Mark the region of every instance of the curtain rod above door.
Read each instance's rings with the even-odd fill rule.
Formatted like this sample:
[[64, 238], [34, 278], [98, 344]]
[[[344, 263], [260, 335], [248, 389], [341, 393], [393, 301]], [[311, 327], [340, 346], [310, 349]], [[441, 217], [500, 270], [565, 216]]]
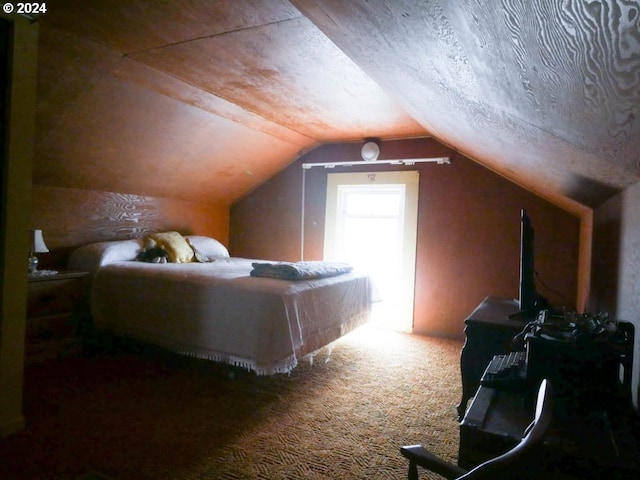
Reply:
[[424, 158], [402, 159], [392, 159], [371, 161], [333, 162], [307, 163], [302, 163], [302, 169], [308, 169], [315, 167], [333, 168], [337, 166], [343, 166], [347, 167], [358, 166], [367, 166], [384, 164], [401, 165], [413, 165], [417, 163], [426, 163], [449, 164], [451, 163], [449, 157], [436, 157], [432, 158]]

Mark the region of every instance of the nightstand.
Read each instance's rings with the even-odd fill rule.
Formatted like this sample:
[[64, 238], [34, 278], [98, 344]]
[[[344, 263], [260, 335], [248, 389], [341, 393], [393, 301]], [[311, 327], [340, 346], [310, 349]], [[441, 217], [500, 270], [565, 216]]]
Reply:
[[25, 363], [30, 364], [49, 359], [59, 358], [77, 353], [80, 348], [80, 343], [76, 333], [81, 317], [85, 312], [82, 303], [82, 282], [89, 272], [67, 271], [61, 270], [54, 274], [46, 274], [28, 275], [28, 282], [25, 357]]

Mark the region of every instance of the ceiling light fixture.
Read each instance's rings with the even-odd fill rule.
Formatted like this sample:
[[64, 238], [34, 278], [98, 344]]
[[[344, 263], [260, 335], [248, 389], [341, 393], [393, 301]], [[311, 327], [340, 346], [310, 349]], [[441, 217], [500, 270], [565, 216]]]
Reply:
[[378, 144], [374, 141], [367, 141], [363, 146], [361, 150], [361, 154], [362, 158], [365, 162], [373, 162], [377, 160], [380, 153], [380, 148]]

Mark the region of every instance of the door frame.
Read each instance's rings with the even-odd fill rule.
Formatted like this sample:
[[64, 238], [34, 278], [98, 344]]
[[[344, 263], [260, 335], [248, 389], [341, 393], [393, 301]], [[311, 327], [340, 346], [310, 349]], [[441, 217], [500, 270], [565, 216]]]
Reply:
[[404, 320], [398, 322], [400, 331], [412, 331], [414, 321], [413, 317], [415, 297], [415, 278], [417, 243], [418, 198], [419, 194], [419, 170], [405, 170], [403, 171], [363, 172], [331, 173], [327, 175], [327, 189], [325, 215], [324, 250], [324, 259], [331, 259], [335, 253], [335, 244], [338, 210], [338, 186], [343, 185], [398, 184], [405, 185], [404, 226], [402, 244], [402, 280], [403, 284], [400, 302], [402, 310], [398, 316]]

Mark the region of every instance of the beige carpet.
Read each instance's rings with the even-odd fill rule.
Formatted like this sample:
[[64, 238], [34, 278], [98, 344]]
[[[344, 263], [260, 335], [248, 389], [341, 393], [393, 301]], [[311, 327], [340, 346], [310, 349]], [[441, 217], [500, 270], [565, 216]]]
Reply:
[[23, 433], [0, 441], [0, 479], [75, 479], [89, 472], [97, 472], [117, 480], [222, 479], [406, 479], [406, 463], [397, 450], [403, 444], [424, 443], [444, 458], [455, 461], [458, 441], [458, 427], [455, 408], [460, 398], [459, 353], [462, 343], [364, 328], [319, 351], [311, 363], [304, 360], [292, 374], [264, 377], [203, 362], [151, 352], [114, 353], [42, 363], [27, 369], [25, 398], [28, 427]]

